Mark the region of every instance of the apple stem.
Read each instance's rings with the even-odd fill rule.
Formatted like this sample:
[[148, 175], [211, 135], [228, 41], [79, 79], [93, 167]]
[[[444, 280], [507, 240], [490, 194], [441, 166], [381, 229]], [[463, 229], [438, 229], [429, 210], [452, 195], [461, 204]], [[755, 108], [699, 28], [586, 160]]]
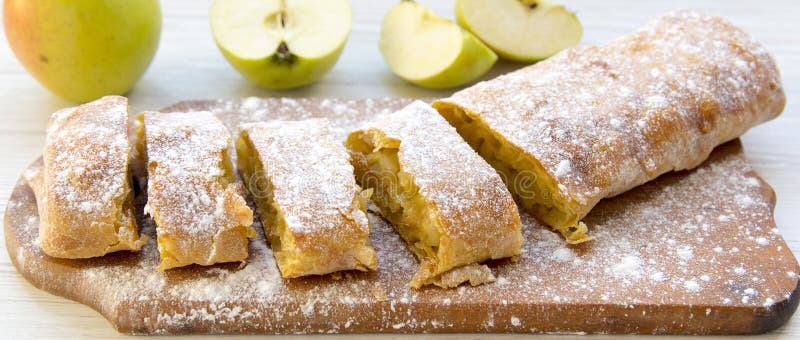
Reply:
[[290, 51], [288, 47], [285, 42], [281, 42], [277, 50], [277, 52], [275, 56], [277, 64], [278, 63], [283, 63], [292, 64], [294, 61], [294, 56]]
[[529, 8], [530, 9], [534, 9], [538, 7], [539, 1], [540, 0], [520, 0], [522, 3], [523, 4], [528, 6]]

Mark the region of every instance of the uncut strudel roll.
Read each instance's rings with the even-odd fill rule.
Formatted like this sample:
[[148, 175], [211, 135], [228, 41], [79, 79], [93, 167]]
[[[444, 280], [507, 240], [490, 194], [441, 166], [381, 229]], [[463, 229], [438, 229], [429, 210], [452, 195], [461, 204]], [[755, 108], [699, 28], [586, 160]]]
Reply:
[[50, 256], [64, 258], [85, 258], [94, 257], [121, 250], [139, 250], [146, 241], [146, 237], [140, 236], [133, 212], [131, 181], [129, 171], [129, 161], [131, 153], [128, 131], [127, 99], [119, 96], [108, 96], [79, 106], [60, 110], [54, 113], [49, 121], [43, 158], [44, 167], [25, 174], [24, 178], [35, 193], [40, 220], [39, 233], [39, 243], [43, 251]]
[[148, 200], [144, 211], [152, 217], [156, 225], [158, 248], [161, 260], [158, 269], [162, 270], [194, 264], [210, 265], [215, 263], [245, 261], [248, 256], [248, 239], [257, 236], [252, 226], [253, 214], [243, 197], [244, 189], [236, 179], [229, 153], [230, 134], [221, 121], [209, 112], [182, 112], [170, 113], [146, 112], [140, 115], [140, 139], [144, 144], [148, 180], [147, 187]]
[[369, 239], [370, 225], [366, 212], [365, 195], [355, 182], [349, 156], [343, 145], [336, 140], [328, 122], [325, 118], [300, 121], [279, 121], [242, 124], [236, 144], [238, 166], [255, 202], [282, 276], [289, 278], [330, 273], [343, 270], [374, 270], [377, 266], [377, 258]]
[[461, 139], [453, 128], [427, 104], [417, 101], [398, 112], [383, 116], [362, 129], [349, 134], [346, 144], [351, 151], [357, 180], [363, 186], [374, 190], [372, 198], [384, 217], [389, 220], [420, 261], [420, 268], [409, 284], [416, 289], [428, 283], [450, 288], [468, 280], [473, 285], [495, 280], [488, 267], [476, 265], [482, 261], [513, 256], [520, 253], [522, 241], [519, 216], [516, 205], [497, 172], [493, 169]]
[[737, 137], [753, 126], [778, 116], [786, 104], [779, 73], [771, 56], [747, 34], [722, 19], [689, 11], [678, 11], [653, 20], [640, 30], [601, 46], [580, 46], [565, 51], [547, 60], [458, 92], [448, 98], [435, 102], [434, 106], [485, 159], [504, 175], [509, 187], [524, 207], [536, 217], [561, 232], [571, 244], [587, 240], [586, 226], [579, 222], [601, 199], [619, 194], [669, 171], [695, 168], [706, 159], [714, 147]]

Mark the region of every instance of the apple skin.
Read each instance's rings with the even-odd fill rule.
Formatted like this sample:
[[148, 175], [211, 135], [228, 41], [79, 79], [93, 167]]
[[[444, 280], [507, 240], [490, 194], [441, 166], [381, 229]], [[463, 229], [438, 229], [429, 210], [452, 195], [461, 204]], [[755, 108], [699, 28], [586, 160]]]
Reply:
[[87, 102], [106, 95], [123, 94], [129, 91], [147, 69], [158, 47], [161, 29], [161, 13], [159, 0], [4, 0], [3, 19], [6, 35], [13, 52], [26, 69], [46, 88], [61, 98], [74, 102]]
[[461, 86], [472, 82], [487, 72], [494, 64], [498, 58], [495, 53], [473, 35], [468, 32], [462, 30], [463, 42], [462, 48], [459, 54], [450, 66], [441, 72], [425, 79], [405, 79], [408, 81], [423, 87], [434, 89], [446, 89]]
[[273, 56], [262, 59], [250, 59], [242, 58], [231, 53], [218, 43], [216, 44], [228, 62], [247, 80], [265, 88], [279, 90], [296, 88], [314, 83], [328, 73], [334, 66], [338, 60], [346, 43], [346, 38], [339, 47], [330, 54], [320, 58], [306, 58], [293, 55], [294, 60], [290, 66], [283, 65], [284, 61], [277, 61]]

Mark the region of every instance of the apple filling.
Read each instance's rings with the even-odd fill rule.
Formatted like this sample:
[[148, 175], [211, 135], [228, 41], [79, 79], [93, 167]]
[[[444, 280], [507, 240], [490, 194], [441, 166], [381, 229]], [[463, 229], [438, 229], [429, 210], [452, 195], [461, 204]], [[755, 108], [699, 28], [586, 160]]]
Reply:
[[270, 244], [277, 262], [281, 264], [279, 268], [284, 277], [299, 277], [310, 270], [303, 268], [304, 262], [300, 252], [288, 251], [295, 248], [292, 233], [288, 231], [288, 226], [273, 197], [274, 186], [266, 175], [263, 164], [256, 153], [252, 152], [253, 148], [252, 142], [245, 135], [241, 135], [236, 141], [237, 159], [238, 168], [242, 173], [246, 183], [254, 197], [253, 198], [258, 213], [262, 220], [266, 237]]
[[[419, 190], [412, 176], [401, 169], [397, 156], [399, 144], [398, 140], [372, 134], [362, 135], [362, 139], [349, 139], [348, 146], [353, 150], [365, 156], [355, 168], [357, 179], [362, 186], [373, 189], [373, 201], [381, 210], [383, 216], [393, 224], [400, 235], [410, 246], [415, 255], [422, 260], [427, 259], [434, 259], [437, 255], [442, 234], [440, 223], [427, 208], [428, 203], [423, 196], [419, 194]], [[366, 140], [371, 136], [373, 140]]]
[[[469, 255], [457, 256], [462, 249], [457, 243], [449, 242], [435, 211], [430, 209], [431, 204], [419, 191], [419, 187], [415, 184], [413, 176], [403, 170], [398, 159], [399, 140], [389, 138], [381, 133], [369, 133], [347, 139], [348, 147], [354, 152], [353, 159], [357, 181], [364, 187], [373, 189], [372, 201], [380, 208], [382, 214], [394, 227], [420, 261], [420, 269], [409, 284], [415, 288], [432, 283], [442, 285], [439, 281], [442, 274], [471, 261]], [[443, 242], [450, 244], [452, 249], [442, 249]], [[460, 253], [469, 254], [464, 251]]]
[[498, 171], [512, 194], [523, 208], [541, 221], [551, 226], [562, 234], [569, 243], [579, 243], [589, 240], [586, 226], [579, 222], [579, 215], [570, 208], [566, 199], [560, 195], [557, 185], [537, 160], [507, 141], [500, 135], [495, 132], [476, 114], [451, 105], [435, 105], [439, 111], [476, 152]]

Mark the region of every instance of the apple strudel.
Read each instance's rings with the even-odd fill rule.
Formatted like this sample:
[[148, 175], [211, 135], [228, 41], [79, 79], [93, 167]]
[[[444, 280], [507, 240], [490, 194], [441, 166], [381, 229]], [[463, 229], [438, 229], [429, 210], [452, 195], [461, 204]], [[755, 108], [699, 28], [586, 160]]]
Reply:
[[247, 260], [249, 239], [257, 236], [252, 226], [253, 214], [243, 196], [245, 192], [241, 184], [237, 182], [229, 154], [230, 134], [223, 124], [211, 112], [178, 112], [172, 113], [146, 112], [140, 115], [140, 141], [144, 144], [148, 182], [147, 186], [148, 200], [145, 211], [156, 222], [157, 240], [161, 261], [158, 268], [162, 270], [194, 264], [209, 265], [216, 263], [243, 261]]
[[367, 216], [365, 199], [369, 192], [362, 192], [355, 181], [347, 150], [336, 140], [327, 120], [323, 119], [312, 119], [301, 121], [277, 121], [242, 124], [236, 144], [239, 169], [250, 191], [262, 221], [282, 276], [288, 278], [310, 275], [319, 275], [345, 270], [374, 270], [377, 266], [377, 257], [370, 243], [369, 234], [371, 227]]
[[601, 199], [619, 194], [669, 171], [695, 168], [706, 159], [714, 147], [737, 137], [755, 125], [773, 118], [782, 112], [785, 100], [778, 69], [768, 52], [744, 32], [722, 19], [689, 11], [677, 11], [656, 19], [638, 31], [604, 45], [574, 47], [544, 61], [458, 92], [433, 104], [470, 144], [505, 177], [508, 186], [521, 204], [537, 218], [561, 232], [570, 244], [588, 240], [586, 225], [580, 222]]
[[[350, 134], [346, 143], [351, 152], [357, 180], [363, 187], [374, 189], [373, 200], [385, 218], [390, 221], [420, 261], [420, 268], [409, 284], [416, 289], [428, 283], [450, 288], [466, 281], [475, 284], [494, 280], [487, 267], [479, 268], [476, 264], [486, 260], [513, 256], [520, 253], [522, 241], [519, 216], [516, 205], [497, 172], [493, 169], [461, 139], [453, 128], [427, 104], [417, 101], [398, 112], [383, 116], [360, 130]], [[457, 275], [442, 275], [451, 270]]]
[[108, 96], [79, 106], [60, 110], [53, 114], [48, 125], [46, 141], [43, 157], [44, 167], [25, 174], [24, 179], [34, 191], [40, 218], [39, 233], [39, 243], [43, 251], [50, 256], [64, 258], [85, 258], [101, 256], [111, 252], [123, 250], [139, 250], [146, 241], [146, 237], [140, 236], [133, 212], [133, 195], [129, 170], [131, 148], [128, 132], [128, 120], [127, 99], [119, 96]]

